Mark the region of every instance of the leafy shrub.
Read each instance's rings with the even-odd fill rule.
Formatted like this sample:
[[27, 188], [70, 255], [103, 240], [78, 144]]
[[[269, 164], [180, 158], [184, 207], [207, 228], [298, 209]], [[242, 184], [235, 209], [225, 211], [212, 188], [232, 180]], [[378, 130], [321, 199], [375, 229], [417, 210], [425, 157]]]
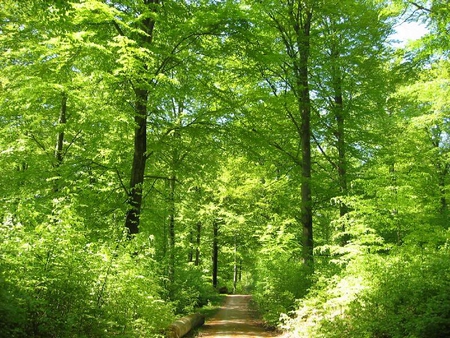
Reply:
[[188, 314], [194, 312], [196, 308], [208, 304], [209, 302], [217, 299], [218, 295], [212, 286], [208, 278], [203, 275], [200, 267], [190, 264], [186, 264], [183, 266], [179, 266], [176, 276], [174, 285], [172, 287], [172, 298], [176, 306], [176, 312], [180, 314]]
[[308, 270], [302, 263], [291, 261], [281, 254], [277, 257], [260, 260], [256, 273], [256, 283], [254, 291], [254, 299], [257, 304], [265, 322], [272, 327], [278, 324], [281, 313], [285, 313], [294, 309], [295, 300], [305, 295], [311, 283], [309, 278], [311, 273]]
[[74, 217], [59, 214], [57, 219], [53, 214], [49, 221], [30, 229], [20, 224], [0, 224], [0, 235], [2, 239], [0, 246], [1, 257], [0, 272], [0, 336], [16, 338], [27, 337], [94, 337], [112, 336], [127, 337], [158, 336], [173, 318], [172, 305], [162, 300], [160, 296], [162, 292], [155, 274], [155, 263], [151, 258], [151, 247], [138, 238], [133, 241], [121, 240], [121, 234], [116, 236], [117, 231], [110, 229], [110, 234], [119, 241], [92, 241], [87, 238], [87, 232], [82, 223]]
[[296, 337], [372, 337], [377, 338], [424, 337], [441, 337], [450, 336], [450, 266], [447, 249], [423, 249], [413, 252], [398, 252], [389, 256], [374, 254], [367, 254], [351, 261], [345, 270], [341, 273], [316, 284], [307, 297], [301, 300], [296, 311], [293, 319], [285, 316], [285, 328]]

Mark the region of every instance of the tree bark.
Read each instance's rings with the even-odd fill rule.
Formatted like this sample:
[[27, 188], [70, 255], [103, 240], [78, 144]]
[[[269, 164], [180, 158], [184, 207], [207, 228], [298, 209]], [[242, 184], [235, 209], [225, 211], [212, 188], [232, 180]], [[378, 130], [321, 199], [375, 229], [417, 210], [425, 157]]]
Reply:
[[192, 263], [194, 259], [194, 231], [192, 228], [189, 233], [189, 246], [188, 259], [188, 263]]
[[[290, 15], [294, 30], [296, 34], [296, 41], [298, 53], [298, 58], [294, 60], [294, 69], [296, 80], [297, 103], [301, 119], [300, 130], [300, 139], [302, 159], [301, 164], [301, 221], [303, 230], [302, 239], [302, 254], [304, 265], [313, 266], [313, 232], [312, 209], [311, 172], [311, 105], [309, 83], [309, 69], [310, 39], [310, 34], [312, 18], [312, 10], [308, 7], [295, 9], [292, 4]], [[296, 6], [302, 6], [300, 3]]]
[[233, 292], [235, 295], [237, 290], [238, 276], [238, 250], [237, 239], [235, 236], [234, 241], [235, 239], [234, 254], [234, 258], [233, 284]]
[[[65, 126], [67, 122], [67, 100], [68, 98], [66, 93], [62, 93], [60, 113], [59, 112], [58, 127], [59, 131], [58, 132], [54, 156], [56, 161], [54, 167], [56, 168], [60, 167], [63, 162], [64, 156], [64, 148], [65, 130]], [[59, 180], [54, 180], [53, 191], [56, 192], [59, 190]], [[59, 174], [56, 175], [59, 177]]]
[[[135, 115], [134, 120], [135, 124], [134, 141], [134, 151], [130, 183], [130, 188], [128, 194], [128, 208], [125, 221], [125, 226], [130, 236], [139, 232], [139, 227], [142, 203], [142, 195], [144, 180], [144, 176], [147, 157], [147, 109], [149, 92], [144, 81], [138, 81], [134, 84], [135, 102]], [[152, 44], [155, 21], [150, 18], [143, 19], [142, 28], [145, 33], [140, 39], [143, 46], [147, 47]], [[150, 0], [145, 3], [149, 5], [159, 4], [159, 0]]]
[[54, 166], [58, 167], [62, 164], [63, 160], [63, 147], [65, 134], [64, 129], [65, 125], [67, 122], [67, 95], [66, 93], [62, 93], [61, 104], [60, 112], [58, 122], [59, 131], [57, 137], [56, 147], [55, 152], [56, 165]]
[[443, 224], [447, 225], [448, 209], [446, 180], [450, 166], [446, 163], [445, 156], [442, 152], [441, 145], [442, 140], [445, 136], [442, 134], [444, 133], [439, 125], [435, 125], [430, 131], [430, 135], [431, 143], [435, 149], [437, 154], [434, 161], [433, 160], [436, 171], [438, 188], [439, 200], [439, 206], [438, 210]]
[[147, 142], [147, 110], [148, 90], [142, 89], [135, 89], [136, 101], [135, 127], [134, 140], [134, 152], [130, 184], [130, 189], [128, 199], [129, 208], [126, 215], [125, 226], [128, 230], [129, 235], [137, 234], [139, 231], [139, 226], [142, 202], [142, 194], [146, 162]]
[[446, 184], [446, 178], [448, 170], [447, 164], [441, 164], [441, 167], [445, 167], [443, 168], [444, 169], [440, 168], [442, 170], [438, 173], [439, 177], [439, 182], [440, 202], [440, 212], [441, 214], [444, 218], [445, 221], [448, 213], [448, 205], [446, 195], [446, 189], [447, 191]]
[[200, 252], [201, 238], [201, 234], [202, 224], [203, 223], [199, 222], [197, 224], [197, 235], [196, 239], [195, 256], [195, 266], [199, 266], [200, 264]]
[[169, 338], [180, 338], [184, 336], [191, 331], [191, 330], [204, 324], [205, 320], [205, 316], [199, 313], [195, 313], [185, 317], [180, 318], [171, 324], [168, 329], [167, 336]]
[[[342, 76], [339, 64], [340, 53], [336, 45], [333, 44], [331, 52], [332, 72], [332, 79], [334, 95], [334, 112], [336, 123], [336, 140], [338, 155], [337, 169], [340, 192], [341, 196], [344, 197], [348, 195], [347, 172], [347, 164], [345, 146], [346, 148], [345, 139], [345, 117], [343, 101], [342, 84]], [[339, 208], [339, 213], [342, 223], [341, 230], [343, 235], [342, 236], [341, 245], [347, 245], [349, 238], [346, 233], [346, 229], [344, 217], [348, 212], [348, 207], [344, 201], [340, 201]]]
[[168, 230], [169, 236], [169, 257], [168, 276], [168, 280], [170, 285], [174, 284], [175, 266], [175, 244], [176, 240], [175, 235], [175, 190], [176, 178], [174, 175], [170, 178], [169, 183], [169, 231]]
[[218, 284], [218, 235], [219, 229], [217, 220], [213, 220], [213, 238], [212, 259], [212, 284], [214, 288], [217, 288]]

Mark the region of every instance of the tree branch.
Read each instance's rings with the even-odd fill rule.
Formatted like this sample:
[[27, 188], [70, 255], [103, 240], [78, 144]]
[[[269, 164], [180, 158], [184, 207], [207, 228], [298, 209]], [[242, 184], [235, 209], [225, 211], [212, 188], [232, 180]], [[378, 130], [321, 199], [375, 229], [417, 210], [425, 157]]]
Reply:
[[69, 144], [64, 152], [63, 157], [65, 157], [67, 155], [68, 151], [70, 148], [74, 143], [78, 137], [82, 132], [82, 130], [81, 130], [79, 131], [78, 131], [71, 141], [70, 144]]
[[427, 12], [430, 13], [432, 12], [431, 9], [425, 7], [413, 1], [409, 1], [408, 3], [416, 7], [416, 8]]
[[337, 169], [338, 167], [334, 162], [326, 153], [314, 135], [315, 134], [311, 134], [312, 137], [314, 141], [318, 147], [320, 151], [328, 162], [335, 168]]
[[125, 192], [126, 192], [127, 196], [130, 194], [129, 190], [128, 190], [123, 182], [122, 178], [118, 169], [116, 167], [115, 171], [119, 179], [119, 181], [121, 185]]

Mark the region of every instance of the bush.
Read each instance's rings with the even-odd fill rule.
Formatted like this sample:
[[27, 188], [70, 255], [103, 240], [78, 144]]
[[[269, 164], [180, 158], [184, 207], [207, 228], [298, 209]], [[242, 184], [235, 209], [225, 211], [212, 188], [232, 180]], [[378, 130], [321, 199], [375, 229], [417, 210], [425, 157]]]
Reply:
[[290, 261], [285, 257], [280, 255], [275, 258], [261, 259], [257, 268], [255, 275], [256, 284], [254, 290], [254, 299], [265, 322], [270, 326], [276, 326], [279, 322], [280, 314], [294, 310], [295, 300], [305, 295], [311, 284], [310, 276], [310, 272], [302, 263]]
[[0, 272], [0, 336], [16, 338], [27, 337], [96, 337], [111, 336], [128, 337], [157, 336], [173, 319], [172, 305], [162, 300], [160, 296], [162, 292], [155, 274], [155, 263], [150, 257], [151, 248], [141, 244], [140, 240], [116, 242], [112, 240], [94, 242], [87, 239], [85, 229], [73, 219], [71, 223], [51, 220], [29, 230], [19, 224], [0, 224], [0, 235], [2, 239], [0, 246], [1, 257]]
[[190, 264], [186, 264], [183, 266], [180, 265], [176, 273], [174, 285], [172, 287], [171, 297], [176, 305], [176, 312], [179, 314], [189, 314], [195, 312], [196, 308], [206, 305], [212, 301], [216, 301], [218, 297], [216, 290], [212, 287], [208, 277], [205, 277], [202, 272], [200, 267]]
[[331, 279], [327, 278], [325, 283], [317, 283], [307, 297], [300, 302], [293, 319], [285, 317], [285, 328], [297, 337], [363, 337], [386, 338], [415, 337], [415, 338], [444, 337], [450, 336], [450, 263], [447, 249], [430, 249], [413, 252], [398, 252], [389, 256], [374, 254], [367, 254], [351, 261], [345, 270]]

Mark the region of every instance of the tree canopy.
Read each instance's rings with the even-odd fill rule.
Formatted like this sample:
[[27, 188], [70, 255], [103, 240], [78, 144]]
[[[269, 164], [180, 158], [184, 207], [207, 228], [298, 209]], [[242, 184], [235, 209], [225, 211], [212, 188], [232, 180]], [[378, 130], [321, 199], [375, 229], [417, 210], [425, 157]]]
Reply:
[[[450, 335], [449, 233], [450, 117], [449, 5], [446, 1], [312, 0], [249, 1], [243, 0], [97, 0], [19, 1], [5, 0], [0, 3], [0, 253], [0, 337], [161, 337], [171, 320], [216, 300], [219, 291], [251, 293], [267, 324], [284, 330], [296, 337], [441, 337]], [[399, 45], [392, 38], [397, 27], [407, 22], [427, 27], [424, 37]]]

